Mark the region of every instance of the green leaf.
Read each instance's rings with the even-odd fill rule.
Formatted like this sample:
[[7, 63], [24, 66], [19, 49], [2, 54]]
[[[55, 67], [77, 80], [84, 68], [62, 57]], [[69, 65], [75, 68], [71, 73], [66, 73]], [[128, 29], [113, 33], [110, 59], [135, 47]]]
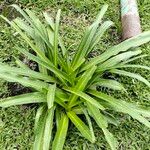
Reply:
[[18, 76], [13, 74], [10, 74], [6, 72], [1, 72], [0, 74], [0, 78], [1, 78], [7, 81], [12, 82], [17, 82], [23, 85], [24, 86], [33, 88], [39, 91], [43, 91], [43, 89], [47, 89], [48, 85], [48, 84], [42, 81], [38, 80], [31, 79], [27, 77]]
[[44, 54], [42, 50], [41, 50], [34, 44], [33, 43], [26, 35], [27, 34], [24, 34], [18, 26], [13, 22], [12, 21], [11, 25], [21, 36], [30, 46], [37, 54], [43, 61], [48, 61], [48, 59]]
[[132, 103], [130, 107], [129, 102], [127, 105], [125, 101], [119, 100], [116, 99], [111, 96], [108, 95], [101, 92], [98, 92], [94, 90], [89, 90], [88, 92], [92, 95], [100, 99], [102, 99], [110, 103], [111, 106], [115, 108], [115, 110], [121, 112], [129, 114], [131, 116], [136, 119], [140, 122], [144, 124], [145, 126], [150, 127], [150, 122], [146, 119], [140, 115], [136, 109], [133, 109], [133, 105]]
[[56, 91], [55, 93], [56, 88], [56, 84], [52, 84], [54, 85], [49, 85], [47, 96], [47, 100], [48, 108], [49, 110], [52, 106], [53, 108], [55, 97], [55, 95]]
[[68, 113], [67, 111], [67, 114], [69, 118], [76, 127], [81, 133], [83, 136], [84, 137], [90, 141], [90, 142], [94, 143], [96, 141], [93, 141], [90, 130], [86, 124], [85, 126], [85, 124], [73, 111], [69, 111]]
[[104, 71], [111, 68], [112, 67], [116, 65], [122, 61], [126, 60], [132, 57], [141, 53], [143, 51], [139, 50], [135, 50], [137, 51], [130, 51], [119, 54], [109, 59], [103, 63], [99, 65], [96, 71], [97, 72]]
[[114, 117], [114, 116], [107, 112], [107, 114], [105, 111], [104, 116], [106, 118], [107, 122], [116, 126], [118, 126], [120, 123], [118, 119], [119, 118]]
[[18, 5], [14, 4], [10, 5], [15, 8], [29, 23], [31, 23], [31, 19], [29, 17], [26, 13], [26, 12], [23, 11]]
[[87, 102], [86, 105], [87, 103], [87, 107], [91, 115], [94, 119], [100, 128], [107, 128], [108, 126], [107, 120], [105, 118], [100, 112], [98, 108], [94, 106]]
[[[51, 82], [56, 82], [56, 80], [52, 77], [38, 72], [34, 71], [29, 68], [26, 67], [28, 66], [23, 66], [23, 68], [11, 67], [3, 63], [0, 63], [0, 72], [6, 72], [13, 73], [17, 75], [22, 75], [37, 79], [45, 80]], [[19, 64], [21, 63], [19, 62], [21, 61], [17, 60]], [[23, 65], [22, 63], [21, 66]]]
[[91, 52], [96, 45], [97, 44], [99, 43], [101, 38], [104, 34], [107, 29], [114, 24], [113, 23], [112, 21], [105, 21], [97, 30], [97, 32], [95, 36], [94, 38], [93, 36], [93, 39], [88, 50], [86, 55], [90, 54], [88, 53]]
[[86, 109], [83, 108], [83, 112], [85, 116], [88, 123], [91, 134], [92, 138], [92, 141], [96, 141], [93, 128], [91, 120], [88, 114]]
[[62, 150], [63, 148], [64, 143], [65, 141], [68, 128], [69, 120], [66, 114], [64, 114], [61, 116], [61, 120], [59, 121], [59, 125], [57, 130], [56, 133], [52, 146], [52, 150]]
[[3, 108], [15, 105], [20, 105], [24, 104], [37, 103], [46, 102], [46, 98], [42, 93], [38, 92], [32, 92], [34, 93], [23, 94], [18, 96], [8, 97], [0, 100], [0, 107], [5, 107]]
[[115, 90], [124, 90], [125, 92], [125, 89], [122, 84], [117, 81], [109, 79], [98, 79], [100, 80], [92, 85], [93, 87], [93, 85], [105, 87]]
[[45, 108], [46, 105], [41, 105], [37, 110], [35, 118], [34, 129], [34, 131], [35, 135], [38, 129], [38, 126], [40, 118], [43, 114], [46, 115], [44, 114], [45, 110], [46, 106]]
[[117, 146], [117, 143], [115, 139], [111, 133], [106, 129], [108, 126], [108, 124], [106, 118], [100, 113], [99, 109], [94, 106], [90, 105], [92, 104], [87, 103], [87, 106], [90, 113], [98, 125], [103, 131], [106, 139], [110, 146], [112, 150], [115, 150]]
[[54, 30], [54, 23], [53, 19], [48, 12], [44, 12], [43, 14], [45, 18], [45, 19], [52, 29]]
[[102, 129], [104, 133], [106, 139], [111, 148], [111, 150], [117, 150], [117, 142], [113, 135], [112, 136], [112, 132], [111, 134], [105, 127], [104, 129]]
[[150, 87], [150, 83], [144, 78], [140, 75], [133, 73], [121, 70], [114, 69], [110, 70], [111, 73], [120, 74], [118, 75], [128, 76], [136, 79], [144, 83], [149, 87]]
[[[25, 69], [29, 69], [30, 71], [30, 68], [24, 63], [20, 60], [18, 58], [14, 57], [15, 58], [15, 62], [20, 68]], [[4, 63], [3, 62], [3, 64], [4, 64]]]
[[15, 22], [19, 28], [23, 30], [30, 36], [34, 39], [35, 37], [34, 29], [31, 27], [24, 21], [20, 18], [16, 18], [16, 19], [12, 21]]
[[66, 109], [68, 108], [67, 104], [61, 99], [57, 97], [55, 98], [55, 102], [61, 106]]
[[42, 115], [41, 113], [39, 120], [38, 118], [37, 122], [38, 120], [35, 134], [35, 140], [33, 146], [33, 150], [41, 150], [43, 145], [43, 137], [45, 125], [46, 120], [47, 116], [47, 113], [45, 116], [45, 110], [43, 110]]
[[150, 67], [141, 65], [129, 64], [124, 64], [126, 65], [119, 64], [121, 65], [117, 65], [116, 68], [138, 68], [148, 70], [150, 70]]
[[33, 13], [34, 12], [28, 9], [25, 10], [25, 11], [31, 19], [30, 23], [32, 27], [33, 25], [34, 29], [39, 36], [41, 37], [42, 41], [43, 41], [47, 44], [48, 48], [49, 46], [52, 50], [52, 46], [50, 42], [49, 41], [48, 35], [47, 31], [45, 27], [38, 18], [39, 17], [35, 17], [37, 16]]
[[69, 96], [68, 96], [66, 92], [58, 88], [56, 90], [56, 97], [64, 101], [64, 102], [68, 101]]
[[109, 58], [115, 55], [116, 55], [121, 52], [126, 51], [131, 48], [134, 47], [140, 46], [141, 45], [150, 41], [150, 31], [145, 31], [147, 32], [144, 32], [136, 36], [126, 40], [121, 43], [110, 48], [102, 54], [94, 58], [85, 65], [83, 66], [82, 70], [85, 70], [93, 66], [101, 63], [105, 61]]
[[59, 9], [56, 16], [56, 22], [54, 26], [54, 65], [57, 66], [58, 60], [58, 34], [59, 26], [60, 16], [61, 10]]
[[105, 109], [101, 104], [91, 97], [83, 92], [79, 91], [76, 91], [70, 88], [65, 88], [65, 90], [74, 94], [82, 98], [86, 101], [93, 105], [94, 106], [102, 110], [106, 110]]
[[[79, 79], [75, 87], [74, 88], [74, 89], [79, 91], [83, 91], [91, 78], [95, 71], [97, 67], [95, 66], [94, 66], [90, 69], [89, 69], [83, 73], [83, 74]], [[72, 107], [73, 103], [74, 104], [78, 97], [77, 95], [72, 94], [69, 99], [70, 103], [69, 101], [69, 107]]]
[[61, 119], [62, 112], [61, 111], [59, 106], [57, 104], [55, 114], [56, 126], [57, 130], [59, 126], [60, 125], [59, 122]]
[[142, 55], [140, 55], [129, 59], [121, 63], [121, 64], [125, 64], [133, 61], [141, 58], [147, 57], [149, 55], [144, 54]]
[[43, 138], [43, 150], [49, 150], [51, 138], [52, 131], [53, 125], [54, 112], [55, 108], [53, 107], [52, 107], [48, 110], [47, 114], [48, 112], [45, 124], [45, 126]]
[[[83, 59], [87, 53], [89, 49], [89, 45], [90, 46], [92, 41], [94, 37], [97, 32], [97, 30], [98, 26], [101, 21], [102, 18], [106, 11], [108, 7], [108, 5], [104, 5], [98, 15], [95, 22], [87, 29], [85, 33], [79, 46], [78, 50], [75, 55], [72, 62], [71, 67], [72, 65], [72, 67], [74, 71], [76, 67], [77, 69], [76, 65], [77, 64], [79, 63], [77, 62], [81, 62], [79, 61], [83, 62]], [[80, 64], [81, 66], [81, 63]], [[80, 65], [77, 65], [78, 66]]]
[[53, 72], [57, 77], [58, 75], [58, 79], [59, 77], [66, 85], [66, 81], [65, 80], [69, 81], [69, 77], [63, 72], [59, 70], [49, 61], [45, 62], [41, 60], [41, 59], [36, 56], [33, 56], [35, 55], [28, 53], [30, 52], [25, 51], [21, 48], [17, 47], [16, 49], [27, 56], [28, 56], [28, 58], [36, 62], [46, 68]]

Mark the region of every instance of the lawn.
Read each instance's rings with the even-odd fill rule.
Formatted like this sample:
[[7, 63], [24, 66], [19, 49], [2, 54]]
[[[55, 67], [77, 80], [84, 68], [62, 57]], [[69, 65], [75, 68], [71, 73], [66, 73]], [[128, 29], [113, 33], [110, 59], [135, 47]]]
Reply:
[[[59, 7], [62, 11], [61, 20], [61, 27], [60, 31], [66, 46], [72, 51], [76, 50], [78, 44], [86, 27], [91, 23], [102, 6], [105, 3], [109, 4], [109, 8], [104, 19], [111, 19], [115, 24], [105, 35], [102, 40], [97, 46], [94, 52], [96, 53], [100, 53], [113, 45], [121, 42], [121, 32], [120, 13], [119, 0], [49, 0], [19, 0], [16, 2], [12, 0], [7, 2], [0, 2], [0, 12], [11, 19], [19, 15], [13, 9], [8, 6], [12, 3], [16, 3], [23, 7], [27, 7], [33, 9], [40, 17], [42, 12], [46, 10], [50, 12], [53, 17]], [[30, 150], [34, 140], [33, 132], [34, 126], [34, 118], [36, 111], [37, 105], [32, 104], [32, 105], [17, 106], [4, 109], [0, 109], [0, 150]], [[113, 112], [120, 122], [118, 126], [109, 125], [109, 129], [119, 141], [119, 150], [150, 150], [150, 129], [141, 124], [127, 115], [121, 114], [119, 115]], [[92, 144], [83, 138], [73, 125], [69, 127], [69, 133], [63, 150], [101, 150], [110, 149], [99, 127], [95, 123], [94, 130], [97, 140], [95, 144]], [[15, 44], [24, 43], [20, 38], [4, 21], [0, 20], [0, 61], [9, 63], [10, 65], [14, 63], [14, 57], [19, 56], [19, 53], [13, 48]], [[122, 77], [118, 77], [127, 90], [128, 94], [124, 94], [120, 92], [114, 92], [118, 98], [128, 101], [130, 101], [150, 107], [149, 99], [150, 101], [150, 90], [144, 84], [132, 79]], [[150, 30], [150, 0], [138, 0], [142, 29], [143, 31]], [[0, 79], [0, 96], [1, 98], [26, 92], [29, 90], [17, 84], [7, 83]], [[150, 75], [148, 71], [144, 70], [134, 69], [133, 72], [140, 73], [144, 78], [150, 79]], [[144, 54], [150, 55], [150, 42], [141, 47]], [[149, 66], [150, 58], [146, 57], [137, 61], [137, 63]], [[106, 89], [103, 90], [113, 93], [113, 91]], [[34, 68], [34, 64], [31, 64]]]

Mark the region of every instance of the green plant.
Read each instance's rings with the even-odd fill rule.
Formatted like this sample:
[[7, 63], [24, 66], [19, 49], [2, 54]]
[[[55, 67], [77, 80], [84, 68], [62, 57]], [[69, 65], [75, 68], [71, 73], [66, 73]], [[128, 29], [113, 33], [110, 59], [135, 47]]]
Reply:
[[[60, 10], [58, 10], [55, 21], [55, 23], [48, 13], [44, 13], [44, 15], [46, 22], [42, 23], [35, 15], [33, 12], [28, 9], [22, 10], [17, 5], [13, 5], [22, 15], [25, 19], [17, 18], [10, 22], [6, 17], [0, 16], [5, 20], [15, 29], [28, 44], [29, 48], [28, 50], [20, 46], [15, 46], [16, 49], [30, 59], [38, 64], [38, 71], [32, 70], [22, 62], [16, 58], [16, 63], [19, 67], [11, 67], [3, 63], [0, 63], [0, 78], [4, 79], [10, 82], [17, 82], [27, 87], [31, 88], [33, 92], [3, 99], [0, 102], [0, 106], [5, 108], [10, 106], [33, 103], [40, 103], [35, 119], [35, 140], [33, 149], [38, 150], [48, 150], [53, 138], [52, 147], [53, 150], [61, 150], [63, 147], [67, 133], [69, 122], [72, 122], [86, 139], [93, 143], [95, 142], [95, 138], [91, 120], [92, 117], [102, 130], [106, 139], [112, 150], [117, 148], [117, 141], [108, 130], [108, 123], [115, 124], [118, 122], [113, 115], [108, 112], [113, 111], [122, 112], [129, 115], [150, 128], [150, 122], [145, 118], [150, 116], [150, 110], [146, 108], [115, 98], [110, 95], [103, 92], [98, 89], [99, 86], [107, 87], [116, 90], [126, 91], [122, 84], [115, 80], [107, 79], [105, 74], [108, 72], [114, 74], [118, 74], [128, 76], [137, 79], [141, 81], [150, 87], [150, 83], [140, 75], [122, 70], [123, 68], [134, 67], [150, 70], [150, 67], [128, 63], [147, 55], [141, 55], [141, 50], [137, 49], [131, 49], [132, 47], [136, 47], [150, 41], [150, 31], [144, 32], [137, 36], [112, 47], [100, 55], [93, 58], [88, 58], [89, 54], [100, 40], [105, 31], [113, 24], [111, 21], [106, 21], [100, 25], [101, 20], [107, 9], [107, 5], [103, 6], [94, 23], [89, 27], [87, 29], [81, 41], [77, 50], [73, 56], [69, 52], [65, 47], [61, 38], [58, 33], [60, 16]], [[56, 132], [54, 138], [53, 137], [52, 131], [55, 121], [56, 125]], [[80, 115], [84, 115], [88, 125], [85, 124], [80, 117]]]

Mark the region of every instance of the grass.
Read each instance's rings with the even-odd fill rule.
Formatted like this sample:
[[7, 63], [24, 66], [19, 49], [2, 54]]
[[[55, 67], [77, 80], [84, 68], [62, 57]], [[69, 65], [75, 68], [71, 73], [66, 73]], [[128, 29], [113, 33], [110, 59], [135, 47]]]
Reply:
[[[29, 7], [36, 11], [39, 15], [44, 10], [49, 10], [53, 16], [60, 7], [62, 10], [62, 16], [61, 34], [65, 41], [65, 44], [70, 46], [70, 50], [74, 50], [78, 42], [82, 36], [81, 34], [85, 27], [93, 21], [98, 11], [105, 2], [109, 3], [109, 8], [105, 17], [105, 18], [109, 18], [115, 23], [115, 27], [111, 28], [101, 43], [97, 47], [95, 53], [99, 53], [104, 50], [111, 45], [121, 42], [121, 28], [119, 10], [119, 1], [113, 0], [96, 0], [93, 2], [90, 0], [86, 0], [82, 1], [78, 0], [62, 0], [58, 1], [40, 0], [19, 0], [19, 4], [25, 7]], [[23, 106], [13, 107], [6, 109], [0, 109], [0, 133], [0, 149], [5, 150], [15, 150], [13, 149], [26, 150], [30, 149], [34, 138], [33, 135], [33, 128], [36, 105], [30, 105], [28, 106]], [[109, 126], [112, 132], [117, 138], [119, 142], [119, 150], [149, 150], [150, 144], [150, 129], [142, 125], [135, 120], [128, 116], [122, 115], [118, 115], [118, 117], [122, 118], [119, 127]], [[97, 142], [95, 144], [91, 144], [81, 137], [79, 135], [81, 134], [72, 125], [69, 129], [69, 133], [67, 143], [66, 141], [64, 150], [89, 150], [108, 149], [109, 145], [104, 145], [104, 138], [102, 135], [102, 133], [96, 125], [94, 126], [94, 130], [97, 138]], [[16, 42], [20, 42], [19, 37], [14, 38], [13, 34], [14, 32], [6, 26], [4, 22], [0, 24], [0, 37], [1, 35], [0, 44], [0, 50], [1, 48], [0, 58], [2, 61], [6, 61], [13, 64], [13, 57], [18, 55], [12, 48]], [[135, 80], [130, 80], [126, 78], [120, 78], [120, 79], [128, 91], [128, 97], [138, 103], [149, 106], [148, 97], [150, 97], [150, 93], [149, 89], [145, 87], [145, 85]], [[149, 0], [139, 0], [139, 9], [141, 20], [143, 30], [150, 30], [150, 13], [149, 15], [150, 8], [150, 4]], [[5, 81], [0, 81], [0, 93], [1, 97], [5, 97], [12, 94], [11, 89], [9, 84], [4, 82]], [[149, 43], [141, 47], [144, 54], [145, 53], [150, 54], [150, 47]], [[150, 61], [147, 57], [138, 61], [140, 63], [144, 65], [148, 65]], [[141, 74], [146, 78], [150, 80], [150, 76], [147, 71], [142, 70]], [[6, 9], [1, 12], [12, 17], [7, 9]], [[125, 95], [123, 94], [119, 97], [126, 100]], [[135, 72], [139, 72], [139, 70], [134, 69]], [[5, 9], [7, 4], [4, 3]]]

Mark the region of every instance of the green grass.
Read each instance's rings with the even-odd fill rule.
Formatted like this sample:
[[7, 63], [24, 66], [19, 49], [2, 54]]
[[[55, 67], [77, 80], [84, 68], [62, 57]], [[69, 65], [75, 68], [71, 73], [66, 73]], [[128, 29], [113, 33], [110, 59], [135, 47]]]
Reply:
[[[106, 20], [108, 18], [115, 22], [115, 26], [108, 31], [103, 40], [99, 44], [95, 50], [95, 53], [103, 51], [108, 47], [121, 41], [121, 32], [119, 1], [115, 0], [82, 0], [58, 0], [19, 0], [19, 4], [25, 7], [31, 8], [40, 15], [43, 10], [49, 10], [53, 17], [59, 7], [62, 9], [61, 24], [61, 34], [64, 39], [66, 45], [69, 45], [71, 51], [74, 51], [76, 47], [82, 36], [82, 33], [87, 25], [91, 23], [103, 4], [106, 2], [109, 4], [109, 8], [105, 17]], [[30, 149], [34, 139], [33, 134], [34, 117], [35, 115], [36, 105], [29, 105], [25, 106], [12, 107], [5, 109], [0, 109], [0, 149], [5, 150], [12, 150], [17, 149], [22, 150], [26, 150]], [[119, 144], [119, 150], [149, 150], [150, 144], [150, 129], [141, 124], [127, 115], [117, 115], [121, 120], [119, 127], [109, 126], [112, 133], [117, 137]], [[90, 143], [80, 136], [79, 137], [80, 133], [75, 129], [73, 125], [69, 128], [69, 134], [66, 142], [64, 148], [66, 150], [96, 150], [103, 149], [101, 150], [109, 149], [109, 147], [106, 143], [102, 133], [99, 129], [95, 123], [94, 130], [98, 141], [94, 144]], [[12, 47], [17, 43], [22, 42], [16, 34], [15, 38], [13, 37], [14, 31], [7, 27], [5, 23], [0, 20], [0, 51], [0, 60], [13, 64], [13, 56], [18, 56], [18, 53]], [[128, 91], [128, 100], [132, 100], [135, 102], [148, 106], [150, 106], [149, 100], [150, 92], [148, 88], [143, 84], [135, 80], [131, 80], [120, 76], [120, 79]], [[145, 30], [150, 30], [150, 0], [139, 0], [139, 10], [141, 19], [142, 29]], [[5, 82], [0, 80], [0, 97], [6, 97], [12, 94], [9, 84]], [[143, 53], [150, 55], [150, 42], [142, 47]], [[7, 4], [3, 4], [5, 9], [3, 9], [2, 13], [7, 15], [11, 18], [10, 9]], [[136, 69], [134, 69], [135, 72], [139, 72], [143, 76], [148, 79], [150, 79], [150, 75], [148, 71], [142, 70], [142, 72]], [[137, 62], [147, 66], [150, 62], [150, 58], [143, 58]], [[127, 100], [127, 96], [116, 91], [116, 96], [121, 98]], [[13, 11], [12, 9], [13, 14], [18, 15]]]

